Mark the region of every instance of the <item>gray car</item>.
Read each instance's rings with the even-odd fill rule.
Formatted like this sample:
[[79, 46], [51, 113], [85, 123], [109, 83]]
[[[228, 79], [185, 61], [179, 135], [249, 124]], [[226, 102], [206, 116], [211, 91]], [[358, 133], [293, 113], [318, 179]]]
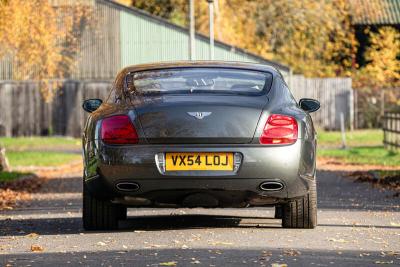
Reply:
[[83, 225], [86, 230], [105, 230], [118, 228], [118, 220], [126, 219], [128, 207], [204, 207], [208, 208], [227, 207], [243, 208], [250, 207], [275, 206], [275, 217], [282, 219], [282, 226], [286, 228], [313, 228], [317, 225], [316, 182], [316, 133], [309, 113], [319, 109], [318, 100], [302, 99], [297, 104], [279, 71], [271, 66], [251, 63], [191, 61], [128, 66], [118, 74], [107, 101], [92, 99], [84, 100], [83, 107], [89, 114], [83, 136], [84, 164], [83, 193]]

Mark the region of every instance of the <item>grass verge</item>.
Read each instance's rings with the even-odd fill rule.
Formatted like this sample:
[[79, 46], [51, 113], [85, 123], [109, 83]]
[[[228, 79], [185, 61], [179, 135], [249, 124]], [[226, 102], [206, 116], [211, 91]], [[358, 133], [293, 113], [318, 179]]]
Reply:
[[6, 182], [10, 182], [27, 175], [29, 175], [29, 173], [13, 172], [0, 172], [0, 183]]
[[7, 151], [32, 151], [36, 150], [45, 151], [45, 150], [52, 151], [59, 150], [57, 151], [68, 150], [81, 150], [81, 140], [76, 138], [60, 137], [0, 137], [0, 143], [5, 147]]
[[75, 138], [61, 137], [28, 137], [6, 138], [0, 138], [0, 142], [6, 149], [6, 155], [12, 168], [21, 167], [52, 167], [71, 163], [69, 162], [80, 160], [81, 156], [80, 152], [81, 148], [81, 141]]
[[82, 155], [77, 154], [47, 151], [42, 152], [34, 151], [7, 151], [6, 154], [11, 166], [13, 167], [30, 166], [46, 167], [57, 166], [70, 163], [70, 162], [80, 160]]
[[383, 136], [382, 130], [378, 129], [369, 129], [367, 130], [358, 130], [346, 132], [346, 137], [347, 149], [341, 149], [342, 142], [341, 137], [341, 133], [337, 131], [328, 132], [322, 131], [318, 131], [318, 150], [317, 154], [319, 158], [333, 159], [340, 163], [350, 164], [365, 165], [396, 166], [400, 166], [400, 152], [392, 151], [385, 149], [382, 144]]
[[386, 150], [383, 146], [376, 146], [374, 147], [354, 147], [346, 149], [325, 149], [323, 148], [319, 149], [317, 153], [318, 157], [329, 158], [335, 159], [341, 162], [353, 164], [379, 165], [386, 166], [400, 166], [400, 154], [395, 152]]
[[[381, 144], [382, 146], [383, 134], [382, 130], [378, 129], [369, 129], [367, 130], [357, 130], [346, 132], [346, 141], [348, 146], [351, 147], [380, 146]], [[340, 131], [333, 131], [329, 132], [323, 131], [317, 131], [318, 136], [318, 146], [321, 147], [334, 148], [332, 147], [340, 148], [342, 143]]]

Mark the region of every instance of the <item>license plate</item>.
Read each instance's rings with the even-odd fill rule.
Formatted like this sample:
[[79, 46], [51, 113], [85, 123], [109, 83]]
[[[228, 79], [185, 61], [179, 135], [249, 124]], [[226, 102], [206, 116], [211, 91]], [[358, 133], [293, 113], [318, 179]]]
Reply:
[[234, 166], [233, 153], [220, 152], [206, 153], [200, 152], [202, 153], [166, 153], [166, 166], [165, 164], [166, 171], [229, 171], [233, 171]]

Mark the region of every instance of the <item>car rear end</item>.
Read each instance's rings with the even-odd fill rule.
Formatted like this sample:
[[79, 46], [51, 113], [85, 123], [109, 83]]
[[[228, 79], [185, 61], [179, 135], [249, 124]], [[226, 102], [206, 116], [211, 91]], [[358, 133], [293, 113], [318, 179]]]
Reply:
[[225, 66], [217, 68], [175, 68], [148, 70], [126, 74], [125, 89], [126, 105], [107, 104], [94, 118], [88, 136], [92, 136], [92, 140], [86, 143], [85, 187], [97, 198], [107, 199], [118, 205], [140, 207], [239, 207], [277, 205], [305, 196], [313, 185], [315, 176], [315, 140], [309, 124], [311, 118], [298, 108], [296, 103], [281, 86], [282, 79], [277, 72], [248, 69], [233, 69]]

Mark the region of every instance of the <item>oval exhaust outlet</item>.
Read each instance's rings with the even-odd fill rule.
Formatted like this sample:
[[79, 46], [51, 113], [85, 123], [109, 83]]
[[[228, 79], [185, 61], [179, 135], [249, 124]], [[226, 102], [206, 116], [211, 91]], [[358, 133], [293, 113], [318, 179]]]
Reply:
[[131, 192], [139, 190], [140, 187], [139, 184], [138, 184], [134, 182], [121, 182], [116, 184], [116, 188], [121, 191], [124, 191]]
[[268, 181], [260, 184], [260, 189], [264, 191], [279, 191], [283, 189], [284, 187], [283, 183], [275, 181]]

